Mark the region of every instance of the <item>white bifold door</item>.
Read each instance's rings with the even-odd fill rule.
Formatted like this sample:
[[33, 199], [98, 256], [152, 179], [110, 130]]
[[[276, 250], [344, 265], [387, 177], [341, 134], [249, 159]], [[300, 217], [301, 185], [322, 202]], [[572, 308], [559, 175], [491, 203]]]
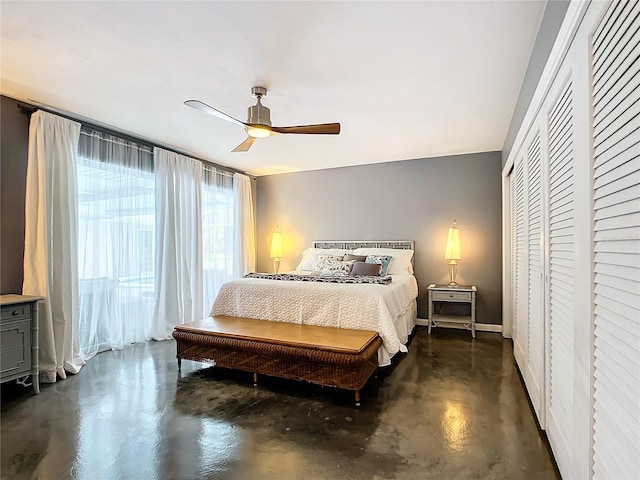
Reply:
[[594, 391], [593, 414], [593, 479], [640, 478], [640, 2], [616, 2], [611, 5], [591, 38], [592, 53], [591, 57], [593, 157], [593, 202], [594, 274], [594, 344], [593, 387]]
[[548, 265], [547, 308], [549, 331], [548, 337], [547, 396], [547, 428], [550, 432], [557, 449], [562, 449], [568, 455], [573, 430], [574, 356], [573, 346], [574, 342], [575, 305], [575, 210], [573, 92], [571, 81], [567, 80], [551, 107], [547, 118], [549, 139], [548, 200], [548, 250], [549, 254]]
[[514, 300], [512, 306], [514, 354], [528, 390], [532, 404], [541, 425], [544, 425], [544, 354], [544, 334], [543, 243], [543, 224], [544, 220], [543, 203], [542, 160], [540, 135], [536, 131], [529, 140], [528, 147], [518, 159], [512, 172], [511, 207], [513, 227], [512, 243], [512, 255], [514, 260], [512, 272]]
[[539, 423], [545, 431], [563, 478], [616, 480], [640, 479], [640, 1], [601, 1], [571, 2], [551, 56], [504, 169], [505, 251], [505, 295], [510, 303], [503, 316], [511, 326], [503, 331], [513, 337], [514, 355]]

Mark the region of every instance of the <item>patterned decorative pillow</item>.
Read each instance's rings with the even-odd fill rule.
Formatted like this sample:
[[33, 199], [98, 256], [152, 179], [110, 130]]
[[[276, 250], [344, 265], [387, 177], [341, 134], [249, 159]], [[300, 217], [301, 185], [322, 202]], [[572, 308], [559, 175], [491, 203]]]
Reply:
[[386, 276], [390, 265], [393, 259], [393, 256], [372, 255], [368, 255], [366, 259], [365, 263], [374, 264], [381, 264], [381, 269], [380, 276]]
[[314, 270], [314, 267], [318, 260], [318, 257], [321, 255], [344, 256], [343, 255], [350, 252], [350, 250], [344, 249], [328, 249], [312, 248], [308, 248], [302, 252], [302, 258], [296, 269], [297, 270], [310, 271]]
[[313, 266], [313, 271], [322, 271], [326, 265], [332, 265], [337, 263], [335, 262], [340, 262], [343, 260], [343, 256], [322, 254], [318, 256], [316, 261]]
[[350, 261], [343, 261], [327, 262], [324, 266], [321, 271], [321, 276], [342, 277], [349, 276], [352, 268], [357, 261], [354, 260]]

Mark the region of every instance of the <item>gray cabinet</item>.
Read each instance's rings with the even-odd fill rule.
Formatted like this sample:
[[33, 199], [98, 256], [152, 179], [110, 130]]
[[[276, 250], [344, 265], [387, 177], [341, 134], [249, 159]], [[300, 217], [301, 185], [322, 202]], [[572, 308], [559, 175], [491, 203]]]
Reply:
[[23, 382], [30, 375], [35, 393], [39, 393], [38, 350], [38, 302], [42, 297], [16, 295], [0, 295], [0, 383], [16, 379]]

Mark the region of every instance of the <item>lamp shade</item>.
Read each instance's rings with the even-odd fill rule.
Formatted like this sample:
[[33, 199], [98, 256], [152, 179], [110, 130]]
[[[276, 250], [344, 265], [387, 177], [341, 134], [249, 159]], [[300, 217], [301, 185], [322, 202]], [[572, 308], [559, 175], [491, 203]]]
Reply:
[[275, 258], [279, 259], [283, 257], [283, 250], [282, 233], [278, 231], [274, 231], [272, 235], [271, 247], [270, 254], [270, 258]]
[[461, 250], [459, 230], [455, 225], [448, 229], [448, 236], [445, 254], [444, 258], [448, 260], [457, 260], [461, 259]]

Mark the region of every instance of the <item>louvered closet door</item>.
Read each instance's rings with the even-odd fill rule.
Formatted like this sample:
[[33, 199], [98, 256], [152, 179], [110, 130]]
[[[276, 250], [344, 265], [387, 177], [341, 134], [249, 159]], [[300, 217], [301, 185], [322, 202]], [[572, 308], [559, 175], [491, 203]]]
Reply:
[[549, 217], [548, 221], [549, 251], [548, 313], [549, 317], [549, 363], [547, 425], [549, 439], [555, 450], [563, 452], [562, 461], [566, 464], [570, 463], [571, 453], [570, 436], [573, 431], [573, 413], [572, 409], [574, 386], [574, 324], [576, 320], [572, 306], [575, 302], [574, 281], [575, 222], [574, 209], [574, 141], [573, 92], [571, 83], [567, 82], [548, 114], [549, 163], [548, 176], [549, 191], [548, 195]]
[[517, 207], [516, 209], [517, 199], [516, 174], [515, 168], [509, 173], [510, 205], [509, 209], [510, 215], [510, 259], [509, 261], [511, 278], [510, 283], [510, 290], [512, 299], [510, 303], [510, 316], [511, 320], [510, 333], [512, 340], [516, 337], [517, 321], [516, 308], [517, 276], [517, 231], [516, 227], [517, 223]]
[[511, 226], [515, 229], [514, 261], [515, 277], [514, 304], [514, 324], [512, 328], [514, 347], [514, 355], [521, 371], [524, 372], [526, 368], [528, 321], [528, 284], [527, 219], [527, 196], [525, 163], [522, 158], [516, 163], [515, 170], [515, 224]]
[[528, 253], [527, 257], [528, 275], [527, 294], [526, 369], [524, 376], [531, 401], [540, 423], [544, 428], [544, 327], [543, 304], [543, 251], [542, 247], [543, 233], [542, 180], [542, 158], [540, 136], [538, 132], [530, 142], [527, 151], [527, 247]]
[[594, 372], [593, 479], [637, 479], [640, 471], [640, 99], [640, 2], [613, 2], [592, 37], [593, 135], [593, 181], [595, 260], [594, 264], [595, 278]]

